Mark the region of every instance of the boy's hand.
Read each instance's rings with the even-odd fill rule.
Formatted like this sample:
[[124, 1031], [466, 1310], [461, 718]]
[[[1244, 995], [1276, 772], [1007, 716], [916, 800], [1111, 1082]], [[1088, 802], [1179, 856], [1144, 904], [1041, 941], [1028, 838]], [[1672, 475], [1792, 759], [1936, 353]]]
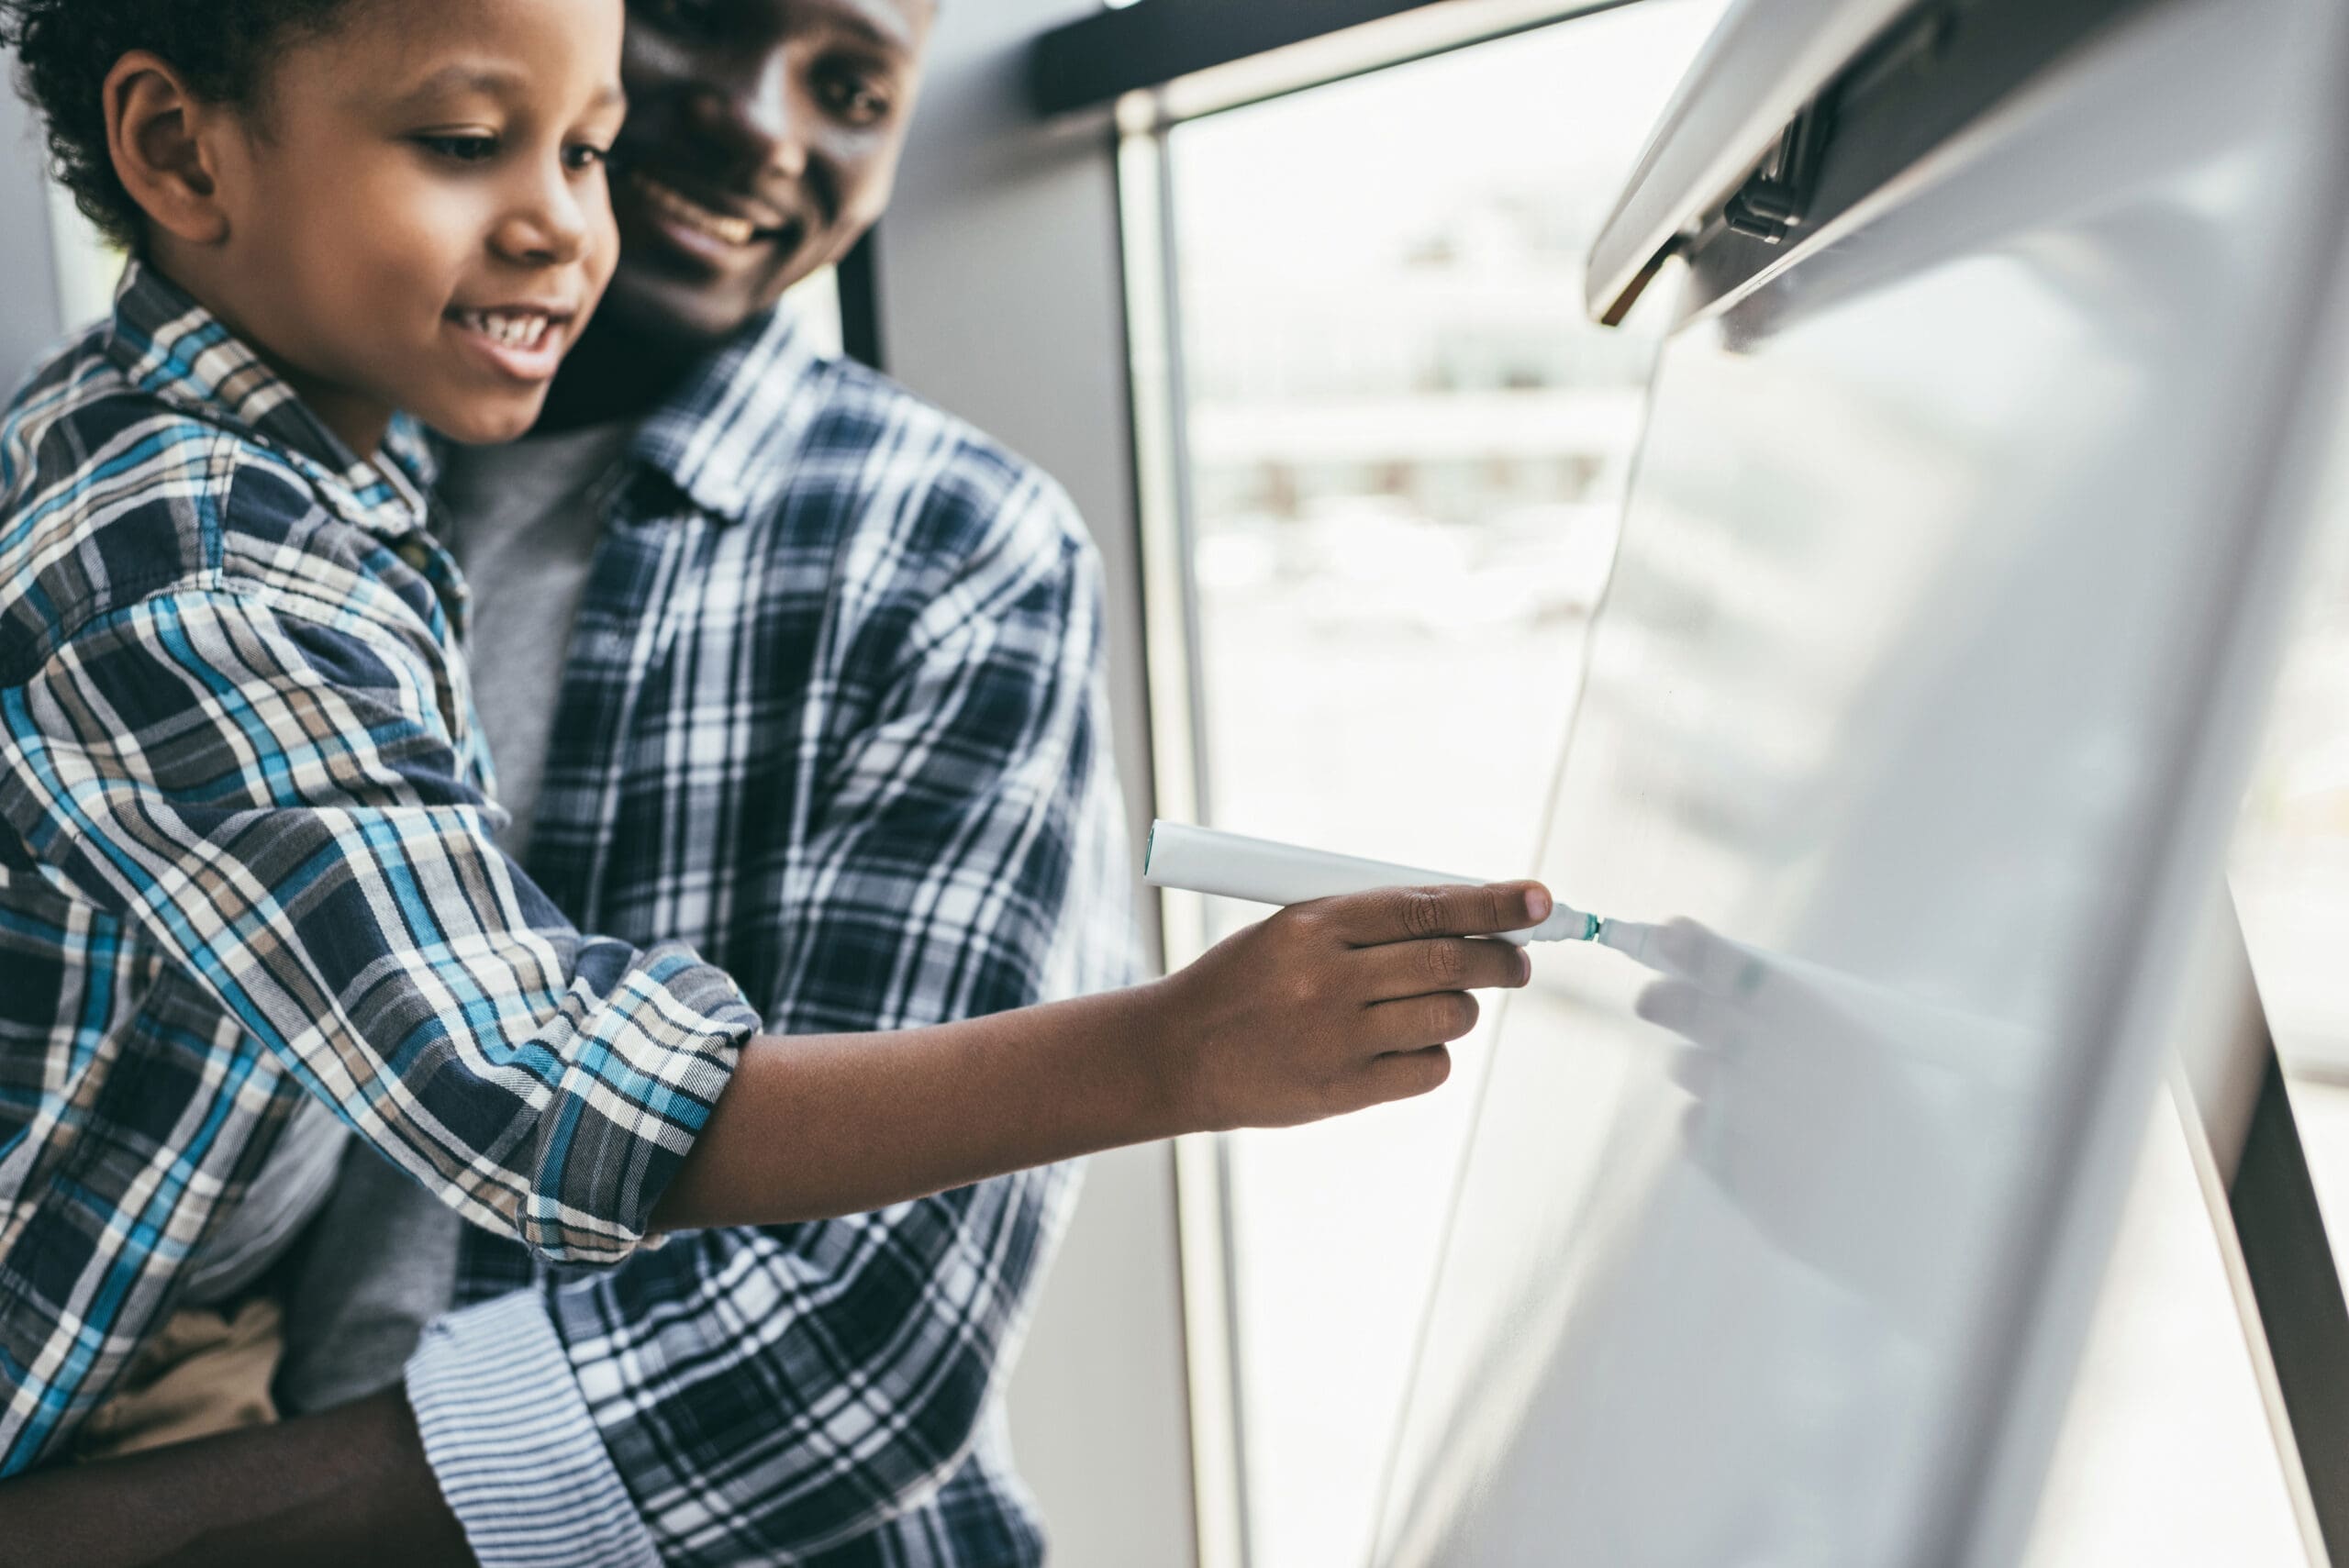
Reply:
[[1172, 1096], [1186, 1125], [1213, 1129], [1297, 1125], [1429, 1092], [1446, 1081], [1452, 1064], [1445, 1044], [1471, 1032], [1480, 1014], [1473, 989], [1523, 986], [1531, 974], [1525, 951], [1487, 938], [1537, 925], [1551, 912], [1551, 895], [1536, 883], [1389, 889], [1293, 906], [1223, 941], [1155, 988], [1160, 1045]]
[[1478, 1015], [1470, 989], [1525, 984], [1531, 969], [1521, 950], [1485, 937], [1535, 927], [1551, 912], [1550, 895], [1534, 884], [1386, 890], [1295, 906], [1221, 943], [1184, 972], [1147, 985], [933, 1026], [868, 1035], [763, 1037], [751, 1040], [696, 1145], [653, 1213], [656, 1230], [774, 1224], [868, 1211], [1020, 1170], [1186, 1132], [1308, 1121], [1430, 1091], [1449, 1075], [1448, 1042], [1470, 1031]]

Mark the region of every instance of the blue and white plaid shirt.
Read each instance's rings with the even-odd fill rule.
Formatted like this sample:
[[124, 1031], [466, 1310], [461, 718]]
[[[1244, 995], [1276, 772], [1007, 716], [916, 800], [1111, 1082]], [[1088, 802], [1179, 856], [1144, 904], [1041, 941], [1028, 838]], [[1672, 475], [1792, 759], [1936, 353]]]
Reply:
[[[800, 1034], [900, 1027], [992, 1012], [1130, 981], [1136, 950], [1119, 803], [1108, 750], [1098, 561], [1063, 495], [1031, 466], [865, 369], [815, 354], [779, 316], [718, 354], [638, 433], [621, 480], [607, 488], [605, 529], [576, 623], [526, 867], [581, 928], [628, 940], [683, 940], [736, 978], [776, 1033]], [[594, 1277], [520, 1267], [519, 1249], [470, 1234], [462, 1309], [432, 1328], [407, 1385], [440, 1484], [485, 1563], [825, 1564], [825, 1568], [981, 1568], [1041, 1562], [1042, 1540], [1003, 1441], [999, 1387], [1074, 1187], [1059, 1169], [1029, 1173], [847, 1220], [686, 1234]]]
[[[139, 847], [176, 919], [216, 933], [206, 952], [330, 907], [339, 921], [403, 918], [418, 954], [474, 965], [473, 947], [426, 940], [451, 914], [423, 899], [511, 890], [510, 943], [544, 940], [574, 976], [559, 1003], [574, 1035], [646, 1049], [620, 1026], [633, 998], [703, 1006], [736, 1039], [749, 1016], [690, 950], [738, 978], [777, 1033], [893, 1027], [1009, 1007], [1130, 979], [1133, 933], [1100, 683], [1098, 565], [1063, 497], [1030, 468], [874, 375], [807, 352], [780, 318], [731, 349], [640, 434], [579, 617], [526, 877], [496, 857], [455, 637], [463, 596], [447, 558], [420, 529], [421, 453], [404, 431], [391, 444], [410, 484], [352, 465], [278, 382], [167, 284], [134, 274], [117, 322], [35, 379], [0, 444], [9, 597], [0, 612], [10, 723], [144, 774], [170, 755], [210, 837], [179, 857]], [[597, 1277], [534, 1266], [521, 1249], [471, 1232], [464, 1307], [433, 1327], [408, 1385], [440, 1484], [486, 1562], [934, 1565], [1036, 1563], [1041, 1537], [1003, 1446], [999, 1385], [1074, 1185], [1056, 1169], [1026, 1173], [849, 1220], [685, 1235]], [[8, 833], [0, 832], [0, 1174], [10, 1193], [59, 1192], [50, 1240], [19, 1250], [52, 1207], [12, 1205], [0, 1240], [0, 1302], [108, 1315], [6, 1366], [19, 1469], [72, 1427], [165, 1303], [154, 1272], [185, 1259], [215, 1210], [254, 1173], [300, 1083], [347, 1095], [363, 1130], [413, 1113], [392, 1082], [450, 1064], [445, 1043], [384, 1062], [363, 1024], [442, 995], [402, 973], [350, 1003], [314, 986], [292, 1029], [335, 1018], [375, 1080], [300, 1079], [309, 1036], [262, 1042], [133, 929], [33, 853], [51, 810], [21, 781], [11, 733]], [[79, 1030], [152, 996], [161, 1018], [138, 1040], [154, 1073], [113, 1077], [106, 1111], [127, 1118], [79, 1155], [48, 1151], [54, 1128], [95, 1126], [86, 1101], [49, 1087], [123, 1047]], [[145, 731], [34, 704], [30, 678], [79, 648], [126, 650], [127, 686], [86, 675], [110, 705], [152, 701]], [[281, 795], [348, 779], [352, 822], [280, 844]], [[217, 574], [202, 638], [152, 572], [193, 547]], [[85, 546], [36, 545], [52, 496], [86, 514]], [[368, 816], [397, 806], [440, 831], [439, 862]], [[314, 896], [306, 871], [373, 879], [355, 904]], [[112, 620], [70, 611], [77, 593], [137, 604]], [[472, 1010], [433, 1027], [486, 1051]], [[346, 964], [332, 926], [305, 963]], [[295, 854], [351, 838], [371, 859]], [[154, 831], [145, 794], [123, 808], [140, 833]], [[268, 964], [239, 956], [228, 968], [247, 987]], [[548, 902], [605, 938], [570, 938]], [[208, 1163], [225, 1142], [241, 1146], [226, 1178]], [[640, 951], [609, 933], [661, 930]]]
[[319, 1095], [379, 1151], [469, 1218], [564, 1261], [612, 1262], [631, 1251], [759, 1020], [732, 981], [683, 947], [582, 939], [495, 847], [486, 768], [457, 650], [464, 602], [452, 565], [428, 533], [412, 431], [398, 431], [386, 470], [356, 462], [251, 351], [174, 286], [134, 266], [114, 317], [38, 373], [0, 420], [0, 1475], [26, 1470], [60, 1448], [169, 1307], [190, 1259], [240, 1200], [302, 1094]]

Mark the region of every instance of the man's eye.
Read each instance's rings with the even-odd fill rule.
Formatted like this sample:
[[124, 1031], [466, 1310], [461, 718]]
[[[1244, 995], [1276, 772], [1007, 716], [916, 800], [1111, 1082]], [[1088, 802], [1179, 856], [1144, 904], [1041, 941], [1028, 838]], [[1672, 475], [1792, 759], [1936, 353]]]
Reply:
[[819, 92], [826, 109], [846, 123], [857, 126], [870, 126], [886, 117], [890, 108], [888, 100], [860, 75], [846, 73], [826, 75], [819, 83]]
[[434, 155], [458, 163], [473, 164], [484, 163], [495, 158], [499, 150], [498, 141], [493, 137], [472, 135], [444, 135], [440, 136], [422, 136], [416, 139], [417, 144]]

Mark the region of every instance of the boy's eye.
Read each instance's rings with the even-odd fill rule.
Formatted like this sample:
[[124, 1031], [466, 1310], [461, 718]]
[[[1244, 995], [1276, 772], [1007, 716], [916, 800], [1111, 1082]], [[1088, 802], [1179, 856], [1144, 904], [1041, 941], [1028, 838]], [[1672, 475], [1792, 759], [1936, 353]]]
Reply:
[[429, 135], [415, 138], [417, 144], [435, 155], [458, 163], [475, 164], [485, 162], [495, 158], [499, 149], [496, 138], [478, 135]]
[[609, 155], [609, 149], [591, 144], [578, 144], [566, 149], [563, 155], [564, 166], [573, 172], [584, 172], [606, 163]]

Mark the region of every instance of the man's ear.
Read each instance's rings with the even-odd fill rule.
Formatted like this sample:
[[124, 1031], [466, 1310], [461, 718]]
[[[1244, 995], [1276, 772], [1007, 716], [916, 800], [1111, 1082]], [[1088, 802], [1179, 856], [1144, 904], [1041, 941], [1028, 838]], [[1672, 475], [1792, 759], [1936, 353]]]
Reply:
[[116, 63], [104, 83], [103, 97], [112, 163], [122, 184], [152, 223], [186, 244], [214, 246], [228, 237], [228, 215], [219, 199], [216, 161], [205, 133], [213, 111], [192, 93], [170, 64], [148, 50], [132, 50]]

